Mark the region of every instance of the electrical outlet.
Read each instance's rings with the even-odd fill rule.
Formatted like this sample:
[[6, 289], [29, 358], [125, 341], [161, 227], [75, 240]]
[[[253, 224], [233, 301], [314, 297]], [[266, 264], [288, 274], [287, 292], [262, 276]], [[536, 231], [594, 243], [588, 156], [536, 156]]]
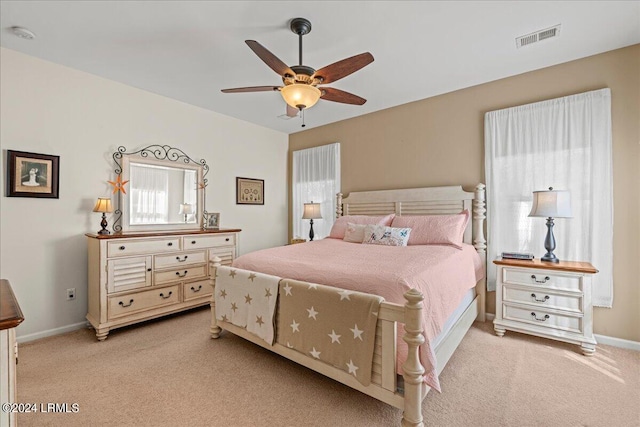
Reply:
[[67, 294], [67, 300], [75, 300], [76, 296], [76, 289], [74, 288], [70, 288], [66, 290]]

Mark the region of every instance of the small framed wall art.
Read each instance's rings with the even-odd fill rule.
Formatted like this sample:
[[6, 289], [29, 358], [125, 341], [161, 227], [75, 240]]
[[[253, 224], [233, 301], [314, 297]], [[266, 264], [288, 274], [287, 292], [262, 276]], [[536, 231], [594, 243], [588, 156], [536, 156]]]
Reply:
[[220, 213], [210, 213], [205, 211], [203, 216], [204, 222], [203, 228], [206, 230], [207, 229], [219, 229], [220, 227]]
[[59, 156], [7, 150], [7, 197], [13, 197], [59, 198]]
[[258, 179], [236, 177], [236, 186], [237, 204], [264, 205], [264, 180]]

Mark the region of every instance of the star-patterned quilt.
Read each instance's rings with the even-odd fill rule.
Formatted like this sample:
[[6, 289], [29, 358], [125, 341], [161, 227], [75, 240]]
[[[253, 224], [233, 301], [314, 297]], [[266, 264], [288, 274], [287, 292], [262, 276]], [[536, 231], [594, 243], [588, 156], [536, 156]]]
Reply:
[[366, 386], [370, 384], [377, 321], [380, 304], [385, 299], [374, 295], [288, 279], [283, 279], [280, 284], [279, 297], [279, 309], [277, 342], [353, 375], [360, 382]]
[[242, 327], [272, 345], [274, 341], [274, 316], [278, 292], [279, 277], [225, 266], [219, 266], [216, 271], [215, 304], [216, 319]]

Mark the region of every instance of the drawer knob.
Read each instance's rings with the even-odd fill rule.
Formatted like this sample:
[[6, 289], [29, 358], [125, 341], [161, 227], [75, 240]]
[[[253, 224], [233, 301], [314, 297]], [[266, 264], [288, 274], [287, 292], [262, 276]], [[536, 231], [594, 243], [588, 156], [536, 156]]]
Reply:
[[549, 276], [545, 276], [543, 280], [538, 280], [536, 276], [537, 275], [531, 275], [531, 277], [536, 283], [540, 283], [543, 284], [547, 282], [550, 278]]
[[193, 287], [191, 287], [191, 289], [194, 293], [198, 292], [202, 289], [202, 285], [199, 285], [197, 289], [196, 289]]
[[119, 250], [125, 250], [125, 246], [121, 246], [120, 245]]
[[178, 262], [185, 262], [187, 260], [188, 256], [186, 255], [185, 254], [184, 259], [180, 259], [180, 257], [178, 256], [176, 256], [176, 260], [178, 260]]
[[159, 296], [164, 299], [167, 299], [171, 297], [172, 293], [172, 291], [170, 291], [166, 297], [164, 294], [165, 293], [160, 293]]
[[190, 244], [196, 244], [196, 241], [194, 240], [190, 242], [192, 243]]
[[545, 302], [550, 299], [549, 295], [544, 295], [546, 296], [542, 299], [538, 299], [535, 293], [532, 293], [531, 296], [534, 300], [534, 301], [539, 302]]
[[147, 268], [147, 272], [151, 272], [153, 270], [151, 268]]
[[168, 246], [172, 246], [174, 244], [172, 242], [168, 242], [167, 244]]
[[186, 269], [182, 275], [180, 272], [176, 272], [176, 275], [179, 277], [185, 277], [187, 275], [188, 271]]
[[228, 241], [226, 242], [230, 241], [230, 238], [226, 238], [225, 241]]
[[130, 299], [129, 303], [125, 305], [121, 300], [119, 303], [119, 305], [123, 307], [123, 308], [128, 307], [132, 305], [134, 301], [134, 299]]
[[539, 321], [543, 322], [547, 320], [550, 316], [547, 314], [545, 314], [543, 318], [538, 318], [535, 312], [531, 312], [531, 316], [537, 321]]

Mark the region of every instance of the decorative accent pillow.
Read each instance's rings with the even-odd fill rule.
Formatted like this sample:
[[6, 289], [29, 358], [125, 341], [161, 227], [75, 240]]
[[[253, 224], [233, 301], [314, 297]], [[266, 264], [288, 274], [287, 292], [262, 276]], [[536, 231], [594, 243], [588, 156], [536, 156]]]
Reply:
[[392, 223], [392, 227], [409, 227], [412, 231], [407, 245], [424, 245], [435, 244], [450, 245], [462, 250], [464, 232], [469, 219], [469, 211], [465, 209], [462, 213], [453, 215], [435, 215], [413, 216], [396, 216]]
[[347, 242], [358, 243], [362, 243], [364, 239], [364, 235], [366, 224], [360, 224], [348, 223], [343, 240]]
[[369, 244], [395, 246], [406, 246], [411, 232], [411, 228], [395, 228], [378, 225], [366, 225], [364, 231], [364, 239], [362, 243]]
[[331, 238], [344, 239], [348, 223], [359, 224], [375, 224], [387, 226], [390, 226], [395, 214], [390, 214], [386, 216], [351, 215], [343, 216], [338, 218], [333, 225], [329, 237]]

